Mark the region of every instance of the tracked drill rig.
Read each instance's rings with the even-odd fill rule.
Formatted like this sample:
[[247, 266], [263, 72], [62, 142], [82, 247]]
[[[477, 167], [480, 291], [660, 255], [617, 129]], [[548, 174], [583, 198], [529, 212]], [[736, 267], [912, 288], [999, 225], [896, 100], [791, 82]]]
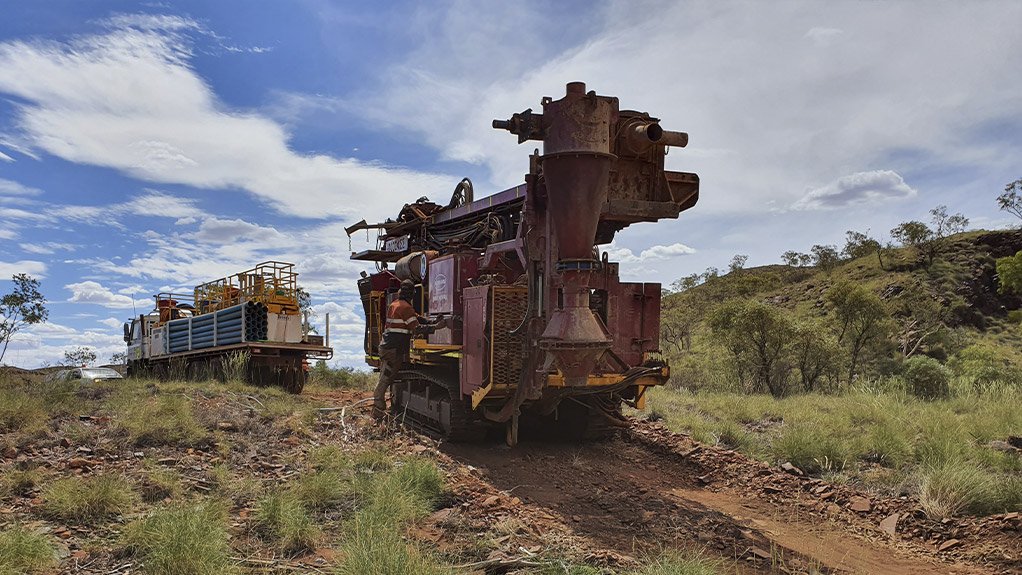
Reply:
[[377, 368], [387, 305], [396, 298], [400, 282], [410, 278], [417, 286], [414, 306], [421, 315], [450, 317], [447, 328], [413, 338], [409, 358], [391, 389], [392, 413], [401, 421], [454, 440], [470, 440], [486, 433], [488, 427], [504, 425], [510, 445], [518, 440], [519, 419], [545, 422], [544, 428], [567, 436], [601, 437], [625, 425], [622, 404], [642, 408], [646, 389], [666, 382], [670, 371], [659, 350], [661, 285], [620, 281], [618, 265], [596, 247], [610, 243], [617, 232], [631, 224], [675, 217], [698, 202], [698, 175], [663, 169], [668, 147], [685, 147], [688, 135], [665, 130], [647, 113], [619, 109], [618, 99], [586, 91], [585, 83], [572, 82], [561, 99], [542, 98], [542, 114], [529, 109], [492, 124], [517, 136], [519, 144], [532, 140], [543, 141], [543, 151], [531, 154], [525, 183], [476, 201], [470, 180], [461, 180], [448, 204], [440, 205], [423, 198], [402, 208], [397, 218], [373, 225], [362, 221], [346, 229], [349, 235], [360, 230], [379, 230], [377, 248], [352, 254], [351, 260], [376, 262], [376, 273], [363, 273], [358, 285], [366, 319], [364, 344], [367, 362]]

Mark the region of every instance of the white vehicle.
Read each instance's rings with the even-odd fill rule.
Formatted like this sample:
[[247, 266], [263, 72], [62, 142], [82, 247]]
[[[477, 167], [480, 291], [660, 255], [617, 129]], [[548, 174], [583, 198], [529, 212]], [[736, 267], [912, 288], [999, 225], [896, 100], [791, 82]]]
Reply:
[[56, 372], [47, 378], [50, 381], [89, 380], [96, 382], [107, 380], [123, 379], [122, 375], [111, 368], [97, 367], [92, 368], [88, 367], [83, 367], [63, 370]]

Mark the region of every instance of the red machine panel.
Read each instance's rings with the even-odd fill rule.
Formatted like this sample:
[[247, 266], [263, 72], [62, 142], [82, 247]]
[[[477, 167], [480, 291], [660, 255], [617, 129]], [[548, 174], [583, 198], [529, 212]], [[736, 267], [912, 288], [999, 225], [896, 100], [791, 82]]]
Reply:
[[611, 287], [608, 309], [608, 327], [614, 338], [613, 351], [631, 366], [641, 365], [644, 351], [659, 349], [659, 330], [661, 299], [661, 286], [657, 283], [621, 283]]
[[489, 297], [489, 286], [479, 286], [465, 289], [463, 293], [463, 351], [460, 361], [460, 383], [462, 394], [467, 395], [486, 384], [488, 350], [486, 337]]
[[[429, 304], [428, 308], [431, 315], [441, 314], [462, 316], [462, 291], [471, 285], [469, 281], [478, 277], [478, 255], [471, 253], [456, 253], [446, 255], [430, 260], [428, 264]], [[453, 327], [438, 330], [428, 337], [429, 344], [440, 345], [456, 345], [462, 343], [461, 326], [456, 323]]]

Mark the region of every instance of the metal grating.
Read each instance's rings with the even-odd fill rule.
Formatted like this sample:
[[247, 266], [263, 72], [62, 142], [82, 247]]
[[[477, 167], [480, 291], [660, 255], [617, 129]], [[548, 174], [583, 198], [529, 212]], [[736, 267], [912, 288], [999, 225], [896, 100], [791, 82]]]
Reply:
[[494, 286], [492, 290], [491, 321], [491, 340], [492, 344], [491, 367], [491, 383], [496, 386], [511, 386], [519, 384], [526, 350], [526, 334], [527, 330], [523, 329], [517, 334], [510, 333], [520, 326], [527, 312], [527, 289], [519, 287]]

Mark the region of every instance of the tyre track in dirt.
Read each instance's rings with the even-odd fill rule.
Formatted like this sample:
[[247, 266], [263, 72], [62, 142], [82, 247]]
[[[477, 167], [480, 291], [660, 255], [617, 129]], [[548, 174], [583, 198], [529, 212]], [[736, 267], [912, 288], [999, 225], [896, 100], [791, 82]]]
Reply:
[[[847, 509], [850, 498], [866, 495], [846, 486], [835, 486], [807, 477], [797, 477], [722, 448], [704, 446], [684, 435], [672, 433], [657, 424], [637, 421], [621, 438], [599, 443], [525, 442], [511, 449], [498, 441], [452, 444], [420, 436], [421, 449], [435, 452], [453, 475], [460, 513], [473, 517], [477, 529], [509, 514], [535, 523], [536, 543], [543, 543], [543, 531], [574, 533], [584, 555], [599, 556], [603, 550], [628, 557], [657, 556], [670, 549], [684, 549], [735, 561], [735, 573], [835, 573], [912, 575], [935, 574], [977, 575], [1019, 573], [1017, 553], [1022, 545], [1014, 519], [976, 518], [961, 521], [975, 535], [966, 540], [965, 528], [952, 523], [903, 518], [896, 538], [884, 535], [875, 524], [890, 511], [905, 513], [916, 502], [877, 499], [871, 513], [856, 513]], [[425, 526], [431, 539], [452, 550], [465, 544], [466, 531], [450, 530], [450, 523], [438, 519]], [[984, 553], [936, 552], [940, 542], [958, 536], [974, 547], [986, 540]], [[365, 411], [364, 394], [353, 396], [345, 392], [342, 397], [321, 393], [319, 399]], [[928, 533], [931, 540], [921, 541], [904, 532]], [[412, 439], [417, 433], [401, 430]]]
[[692, 550], [735, 560], [742, 573], [833, 573], [919, 575], [940, 573], [981, 574], [998, 572], [975, 566], [949, 562], [879, 540], [866, 540], [840, 523], [804, 513], [796, 506], [778, 506], [752, 493], [734, 489], [710, 490], [705, 485], [709, 471], [702, 463], [656, 451], [632, 438], [594, 444], [550, 443], [524, 443], [512, 449], [495, 444], [448, 444], [440, 447], [452, 459], [479, 469], [492, 485], [554, 515], [597, 546], [630, 555], [657, 554], [672, 548]]

